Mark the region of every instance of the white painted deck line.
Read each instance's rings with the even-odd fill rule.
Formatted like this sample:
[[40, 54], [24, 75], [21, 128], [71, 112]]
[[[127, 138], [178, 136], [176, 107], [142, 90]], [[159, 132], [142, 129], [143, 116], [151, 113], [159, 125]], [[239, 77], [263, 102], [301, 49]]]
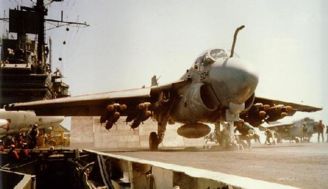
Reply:
[[11, 171], [3, 169], [0, 169], [0, 171], [4, 172], [11, 173], [19, 175], [22, 175], [23, 176], [22, 180], [18, 183], [17, 184], [14, 188], [15, 189], [30, 188], [29, 186], [28, 188], [28, 184], [31, 184], [32, 178], [35, 177], [34, 175], [22, 173], [20, 172]]
[[184, 166], [179, 165], [160, 162], [148, 160], [141, 159], [132, 157], [107, 153], [86, 149], [84, 150], [86, 151], [114, 158], [143, 164], [147, 164], [161, 168], [178, 172], [182, 172], [192, 177], [200, 178], [204, 178], [213, 180], [237, 187], [248, 189], [261, 189], [265, 188], [267, 189], [271, 188], [288, 189], [296, 189], [297, 187], [275, 183], [270, 182], [251, 178], [222, 173], [203, 169]]

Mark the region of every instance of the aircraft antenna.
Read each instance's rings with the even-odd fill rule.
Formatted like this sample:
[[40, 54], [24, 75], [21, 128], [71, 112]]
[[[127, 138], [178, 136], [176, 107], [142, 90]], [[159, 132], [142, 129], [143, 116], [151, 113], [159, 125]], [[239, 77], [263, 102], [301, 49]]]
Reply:
[[235, 45], [237, 37], [239, 31], [243, 29], [245, 26], [246, 25], [243, 25], [239, 27], [235, 30], [232, 46], [230, 56], [230, 58], [233, 57]]

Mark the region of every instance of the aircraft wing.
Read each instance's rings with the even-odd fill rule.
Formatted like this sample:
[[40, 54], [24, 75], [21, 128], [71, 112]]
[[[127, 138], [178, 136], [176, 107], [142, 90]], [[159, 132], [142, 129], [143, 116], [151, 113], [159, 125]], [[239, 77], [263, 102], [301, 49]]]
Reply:
[[270, 124], [263, 126], [263, 125], [260, 127], [269, 128], [284, 127], [288, 126], [292, 126], [294, 124], [292, 123], [288, 123], [284, 124], [282, 123], [280, 124], [276, 124], [272, 125]]
[[33, 110], [38, 115], [47, 115], [58, 116], [62, 115], [69, 116], [94, 116], [101, 115], [105, 110], [107, 105], [114, 102], [128, 103], [130, 104], [135, 101], [141, 101], [150, 97], [150, 88], [144, 88], [140, 89], [136, 89], [103, 93], [93, 94], [89, 95], [85, 95], [47, 100], [34, 101], [30, 102], [16, 103], [10, 105], [6, 107], [6, 110]]
[[315, 107], [313, 106], [305, 105], [289, 102], [260, 97], [255, 97], [253, 105], [245, 112], [241, 116], [241, 118], [248, 122], [252, 125], [255, 126], [259, 126], [264, 122], [274, 122], [287, 116], [291, 116], [295, 114], [297, 111], [304, 112], [313, 112], [322, 110], [322, 108]]
[[275, 124], [270, 124], [262, 125], [261, 124], [260, 129], [265, 130], [266, 128], [273, 129], [282, 129], [287, 128], [293, 126], [293, 123], [279, 123]]
[[271, 99], [260, 97], [255, 97], [254, 105], [256, 103], [258, 103], [267, 104], [271, 106], [277, 105], [281, 105], [288, 106], [292, 107], [294, 110], [304, 112], [313, 112], [322, 110], [322, 108], [315, 107], [306, 105], [298, 104], [296, 103], [286, 102], [278, 100]]
[[99, 116], [104, 114], [108, 105], [112, 104], [125, 105], [125, 110], [121, 112], [121, 116], [130, 115], [128, 114], [132, 113], [137, 110], [137, 106], [141, 103], [153, 101], [151, 100], [158, 97], [156, 96], [162, 91], [169, 90], [173, 90], [186, 84], [187, 80], [182, 80], [176, 82], [165, 85], [153, 87], [134, 89], [125, 90], [94, 94], [77, 96], [73, 97], [69, 97], [47, 100], [34, 101], [30, 102], [16, 103], [11, 104], [5, 107], [6, 110], [31, 110], [35, 111], [36, 115], [67, 116]]

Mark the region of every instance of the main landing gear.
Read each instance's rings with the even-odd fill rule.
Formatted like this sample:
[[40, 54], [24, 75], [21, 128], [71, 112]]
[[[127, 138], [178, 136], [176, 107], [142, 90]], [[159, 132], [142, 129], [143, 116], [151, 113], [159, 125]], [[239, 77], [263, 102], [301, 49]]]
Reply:
[[149, 148], [151, 151], [155, 151], [158, 150], [159, 140], [158, 141], [158, 136], [156, 132], [151, 132], [149, 136]]
[[152, 151], [157, 151], [158, 149], [159, 144], [163, 141], [164, 136], [166, 129], [167, 122], [166, 120], [164, 121], [158, 122], [158, 130], [157, 134], [156, 132], [151, 132], [149, 136], [149, 149]]

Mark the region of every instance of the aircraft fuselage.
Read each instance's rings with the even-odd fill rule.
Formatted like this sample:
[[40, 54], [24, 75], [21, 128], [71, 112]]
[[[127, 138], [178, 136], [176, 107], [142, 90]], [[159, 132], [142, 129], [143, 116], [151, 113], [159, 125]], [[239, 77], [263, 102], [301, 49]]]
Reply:
[[[256, 74], [252, 72], [243, 65], [238, 58], [229, 58], [226, 52], [221, 49], [213, 49], [206, 52], [196, 59], [196, 61], [192, 67], [182, 76], [182, 80], [190, 79], [191, 83], [178, 90], [179, 98], [172, 111], [171, 116], [175, 121], [185, 123], [193, 123], [198, 121], [207, 122], [215, 122], [225, 118], [225, 110], [229, 110], [233, 113], [239, 113], [245, 109], [245, 102], [251, 98], [254, 98], [254, 92], [258, 82], [258, 78]], [[249, 107], [251, 104], [247, 104]]]
[[36, 124], [38, 124], [40, 128], [43, 128], [51, 126], [53, 124], [58, 124], [63, 121], [64, 117], [62, 116], [36, 116], [36, 114], [32, 111], [5, 111], [4, 109], [0, 109], [0, 122], [4, 122], [3, 123], [0, 129], [0, 136], [4, 135], [18, 132], [22, 129], [29, 129], [31, 125]]

